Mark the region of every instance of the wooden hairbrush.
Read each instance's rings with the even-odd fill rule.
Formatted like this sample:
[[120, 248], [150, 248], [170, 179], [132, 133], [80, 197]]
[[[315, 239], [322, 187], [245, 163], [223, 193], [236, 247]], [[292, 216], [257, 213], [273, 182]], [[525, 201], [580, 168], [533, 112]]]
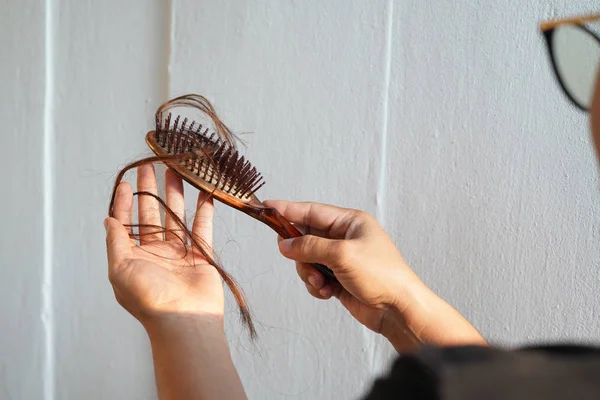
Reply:
[[[261, 175], [235, 148], [231, 143], [221, 138], [214, 132], [209, 135], [209, 128], [203, 129], [202, 125], [192, 122], [188, 125], [187, 117], [180, 123], [179, 115], [173, 122], [171, 112], [163, 121], [161, 112], [156, 114], [156, 130], [148, 132], [145, 140], [151, 149], [170, 169], [195, 188], [209, 193], [219, 201], [244, 213], [269, 226], [284, 239], [302, 236], [301, 232], [281, 215], [276, 209], [266, 206], [254, 195], [265, 183]], [[337, 281], [332, 271], [326, 266], [319, 264], [311, 264], [329, 280]]]

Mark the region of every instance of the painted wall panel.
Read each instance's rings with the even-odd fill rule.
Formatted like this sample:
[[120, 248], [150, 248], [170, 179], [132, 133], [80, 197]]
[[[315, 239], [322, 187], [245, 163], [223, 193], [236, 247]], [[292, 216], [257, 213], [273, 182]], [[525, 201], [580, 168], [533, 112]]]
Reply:
[[3, 122], [1, 137], [3, 156], [0, 162], [4, 180], [0, 198], [0, 208], [4, 213], [0, 230], [0, 327], [0, 399], [42, 398], [44, 390], [43, 382], [45, 333], [42, 318], [44, 296], [42, 290], [44, 271], [44, 195], [43, 168], [45, 67], [44, 36], [45, 16], [43, 3], [39, 1], [25, 1], [19, 2], [1, 1], [0, 24], [2, 32], [0, 36], [0, 52], [2, 56], [0, 79], [0, 117]]
[[538, 21], [592, 11], [597, 8], [591, 1], [563, 2], [463, 2], [462, 6], [448, 2], [425, 8], [419, 1], [404, 1], [398, 8], [394, 25], [386, 179], [391, 183], [386, 194], [386, 224], [410, 263], [429, 285], [465, 313], [487, 338], [499, 344], [514, 345], [535, 341], [564, 340], [597, 341], [600, 325], [598, 288], [600, 200], [596, 161], [592, 151], [586, 114], [575, 111], [564, 97], [553, 76]]

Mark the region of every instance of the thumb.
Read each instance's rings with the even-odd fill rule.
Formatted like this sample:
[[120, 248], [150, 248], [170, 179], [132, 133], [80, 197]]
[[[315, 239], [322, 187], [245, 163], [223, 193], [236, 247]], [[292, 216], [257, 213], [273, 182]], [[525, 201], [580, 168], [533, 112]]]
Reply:
[[114, 218], [107, 218], [104, 222], [106, 233], [106, 241], [109, 269], [113, 269], [122, 262], [122, 261], [130, 256], [132, 252], [130, 238], [127, 230], [119, 221]]
[[324, 264], [332, 269], [334, 269], [344, 262], [342, 261], [347, 258], [349, 244], [347, 240], [333, 240], [311, 235], [305, 235], [300, 237], [283, 240], [279, 242], [279, 248], [282, 255], [297, 262], [312, 263], [317, 263]]

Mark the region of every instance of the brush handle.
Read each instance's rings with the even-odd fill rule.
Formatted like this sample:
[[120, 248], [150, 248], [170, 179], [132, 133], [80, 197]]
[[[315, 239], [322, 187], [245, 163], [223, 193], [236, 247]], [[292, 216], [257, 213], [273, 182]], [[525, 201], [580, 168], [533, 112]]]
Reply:
[[[269, 226], [275, 231], [284, 239], [299, 237], [304, 235], [292, 224], [288, 221], [274, 208], [266, 208], [261, 211], [259, 218], [260, 220]], [[319, 271], [327, 279], [334, 282], [339, 282], [331, 269], [324, 265], [316, 263], [310, 264]]]

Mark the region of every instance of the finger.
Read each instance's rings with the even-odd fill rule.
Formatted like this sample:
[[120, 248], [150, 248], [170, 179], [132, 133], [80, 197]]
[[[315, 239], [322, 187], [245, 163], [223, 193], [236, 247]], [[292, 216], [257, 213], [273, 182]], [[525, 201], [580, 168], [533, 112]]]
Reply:
[[[125, 182], [121, 182], [117, 188], [113, 208], [113, 216], [126, 228], [128, 235], [132, 233], [133, 207], [133, 191], [131, 185]], [[131, 239], [133, 244], [135, 244], [135, 239]]]
[[[165, 186], [166, 204], [183, 223], [184, 220], [184, 213], [185, 207], [182, 178], [169, 169], [165, 173]], [[184, 238], [184, 234], [181, 227], [179, 226], [174, 218], [167, 214], [165, 218], [165, 226], [167, 230], [166, 236], [166, 240], [169, 241], [181, 242]]]
[[132, 248], [128, 232], [126, 228], [115, 218], [107, 218], [105, 221], [107, 253], [109, 268], [109, 274], [116, 272], [116, 270], [122, 263], [126, 259], [131, 256]]
[[303, 281], [318, 290], [322, 288], [325, 283], [325, 279], [321, 273], [317, 271], [314, 267], [309, 264], [305, 263], [296, 263], [296, 269], [299, 276]]
[[322, 290], [320, 291], [313, 287], [309, 284], [305, 284], [307, 291], [314, 297], [322, 300], [326, 300], [330, 298], [331, 298], [331, 294], [327, 292], [326, 291], [323, 295], [321, 292]]
[[335, 297], [341, 301], [344, 306], [346, 306], [347, 305], [348, 297], [353, 298], [355, 297], [351, 295], [349, 295], [349, 293], [341, 284], [337, 283], [332, 283], [334, 284], [327, 284], [331, 286], [332, 292], [332, 296]]
[[210, 248], [212, 247], [213, 239], [213, 229], [214, 207], [212, 196], [203, 191], [200, 191], [198, 197], [197, 206], [192, 228], [192, 232], [194, 236], [199, 238]]
[[356, 210], [346, 209], [324, 204], [309, 202], [295, 202], [280, 200], [271, 200], [263, 202], [266, 206], [275, 208], [290, 222], [319, 230], [326, 233], [324, 236], [343, 238], [349, 226], [356, 214]]
[[324, 264], [335, 271], [335, 269], [342, 267], [351, 256], [351, 248], [350, 241], [346, 240], [340, 240], [328, 239], [310, 235], [307, 235], [290, 239], [286, 239], [279, 242], [279, 249], [282, 255], [298, 262]]
[[[138, 195], [138, 218], [140, 225], [140, 244], [144, 244], [158, 240], [163, 240], [163, 232], [156, 232], [158, 228], [144, 227], [146, 225], [162, 226], [158, 202], [155, 198], [145, 195]], [[151, 163], [138, 167], [137, 174], [137, 190], [151, 193], [157, 196], [158, 192], [154, 167]]]
[[328, 299], [332, 297], [333, 297], [333, 289], [331, 285], [329, 284], [328, 284], [319, 289], [318, 292], [322, 299]]
[[329, 232], [322, 230], [321, 230], [300, 224], [294, 224], [295, 227], [304, 235], [313, 235], [328, 238], [330, 238], [329, 233]]

